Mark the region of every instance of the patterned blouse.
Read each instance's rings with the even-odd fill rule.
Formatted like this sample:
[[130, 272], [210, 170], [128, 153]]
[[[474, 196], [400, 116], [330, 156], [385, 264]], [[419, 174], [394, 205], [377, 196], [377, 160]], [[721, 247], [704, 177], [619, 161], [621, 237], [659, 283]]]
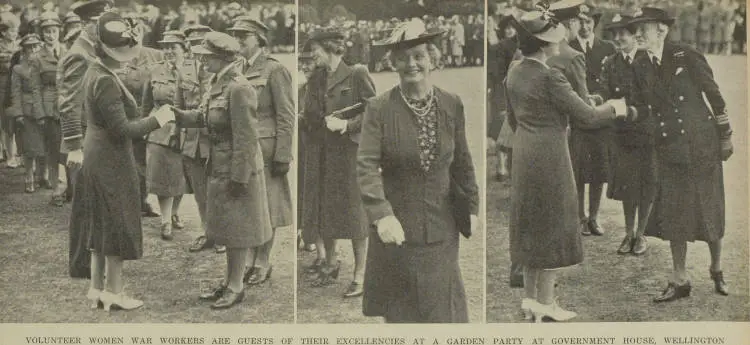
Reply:
[[[411, 108], [423, 109], [427, 107], [427, 102], [432, 101], [432, 104], [428, 113], [421, 117], [412, 110], [412, 113], [417, 122], [418, 128], [418, 142], [420, 149], [420, 164], [423, 171], [428, 172], [432, 164], [436, 159], [436, 153], [438, 145], [437, 124], [437, 98], [429, 96], [425, 99], [412, 99], [404, 96], [404, 99]], [[429, 94], [434, 96], [434, 90]]]

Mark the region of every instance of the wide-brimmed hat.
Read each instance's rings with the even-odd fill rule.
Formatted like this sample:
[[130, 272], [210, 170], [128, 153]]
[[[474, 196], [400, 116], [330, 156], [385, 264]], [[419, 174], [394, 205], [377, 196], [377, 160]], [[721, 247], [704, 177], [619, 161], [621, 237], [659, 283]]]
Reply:
[[224, 33], [213, 31], [205, 34], [203, 41], [201, 45], [193, 46], [191, 50], [193, 54], [202, 55], [211, 55], [225, 57], [233, 57], [240, 52], [240, 43], [233, 37]]
[[234, 19], [233, 26], [226, 30], [232, 32], [244, 32], [249, 34], [253, 33], [257, 35], [261, 39], [267, 43], [268, 43], [267, 36], [269, 29], [266, 25], [255, 19], [249, 16], [240, 16]]
[[557, 43], [563, 40], [567, 33], [565, 27], [560, 24], [553, 12], [546, 7], [540, 7], [540, 10], [531, 11], [524, 14], [518, 19], [516, 27], [521, 37], [533, 37], [545, 42]]
[[389, 37], [377, 42], [372, 43], [375, 46], [381, 46], [392, 50], [405, 49], [429, 42], [442, 35], [445, 32], [441, 30], [430, 32], [428, 32], [424, 23], [421, 19], [416, 18], [407, 22], [403, 22], [399, 24], [390, 32]]
[[98, 18], [101, 14], [107, 11], [112, 8], [114, 4], [112, 0], [83, 0], [75, 3], [70, 7], [74, 14], [78, 16], [83, 20], [94, 20]]
[[43, 43], [37, 34], [32, 33], [26, 35], [20, 39], [19, 45], [22, 46], [28, 46], [35, 45]]
[[662, 23], [666, 25], [670, 26], [675, 23], [675, 19], [668, 14], [665, 10], [659, 8], [653, 7], [644, 7], [639, 10], [637, 8], [634, 15], [634, 18], [630, 21], [630, 25], [647, 22], [655, 22]]
[[117, 61], [123, 62], [130, 61], [139, 54], [141, 46], [140, 40], [133, 26], [118, 14], [113, 12], [105, 12], [98, 18], [97, 25], [97, 33], [102, 49], [108, 56]]
[[213, 31], [210, 27], [204, 25], [198, 24], [187, 26], [183, 31], [187, 41], [191, 41], [203, 40], [206, 33]]
[[175, 43], [184, 44], [185, 42], [185, 36], [183, 32], [179, 30], [171, 30], [163, 33], [163, 38], [156, 43], [163, 44], [171, 44]]

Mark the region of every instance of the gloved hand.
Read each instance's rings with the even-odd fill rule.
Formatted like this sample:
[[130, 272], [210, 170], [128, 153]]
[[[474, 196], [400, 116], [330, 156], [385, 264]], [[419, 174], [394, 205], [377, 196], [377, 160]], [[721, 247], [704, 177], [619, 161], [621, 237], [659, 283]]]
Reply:
[[400, 222], [396, 217], [391, 215], [384, 217], [377, 221], [376, 226], [378, 235], [383, 243], [388, 244], [392, 244], [401, 245], [405, 240], [405, 236], [403, 228]]
[[721, 155], [722, 162], [723, 161], [727, 161], [729, 158], [733, 153], [733, 146], [731, 140], [731, 136], [727, 136], [727, 137], [720, 139]]
[[230, 181], [228, 185], [228, 187], [229, 195], [234, 198], [238, 198], [247, 195], [248, 191], [247, 184], [234, 181]]
[[281, 162], [273, 161], [271, 164], [271, 172], [273, 177], [278, 177], [283, 176], [287, 174], [290, 168], [290, 163], [286, 162]]

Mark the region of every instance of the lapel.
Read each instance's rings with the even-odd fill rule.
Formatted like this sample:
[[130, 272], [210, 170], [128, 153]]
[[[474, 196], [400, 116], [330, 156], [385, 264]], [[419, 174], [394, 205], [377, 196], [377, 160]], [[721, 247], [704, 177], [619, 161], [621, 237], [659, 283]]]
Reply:
[[327, 86], [327, 92], [330, 92], [333, 88], [347, 79], [351, 74], [351, 68], [342, 60], [331, 78]]
[[580, 52], [585, 54], [585, 52], [580, 44], [579, 40], [577, 38], [570, 41], [568, 41], [568, 45], [572, 48]]
[[662, 64], [661, 69], [661, 79], [665, 88], [669, 91], [671, 84], [671, 80], [674, 75], [675, 69], [676, 68], [673, 53], [674, 55], [675, 47], [671, 44], [665, 41], [665, 43], [661, 59]]
[[[672, 104], [672, 101], [667, 90], [660, 72], [661, 70], [654, 67], [651, 61], [650, 57], [646, 51], [637, 51], [636, 56], [641, 56], [636, 59], [637, 63], [636, 70], [638, 70], [645, 75], [643, 78], [648, 86], [649, 91], [651, 92], [660, 99], [660, 103]], [[662, 67], [664, 67], [663, 62], [662, 60]]]

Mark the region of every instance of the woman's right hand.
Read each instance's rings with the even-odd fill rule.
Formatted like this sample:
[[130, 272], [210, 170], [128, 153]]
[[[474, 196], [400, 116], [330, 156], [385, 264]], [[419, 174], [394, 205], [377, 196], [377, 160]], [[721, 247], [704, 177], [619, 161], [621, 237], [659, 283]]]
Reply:
[[175, 121], [175, 112], [173, 111], [171, 106], [167, 106], [165, 105], [160, 108], [156, 111], [152, 113], [152, 116], [157, 119], [158, 122], [161, 128], [167, 123], [171, 121]]
[[400, 246], [405, 240], [405, 236], [404, 231], [400, 222], [395, 216], [391, 215], [392, 216], [387, 216], [377, 221], [376, 224], [378, 235], [383, 243], [388, 244], [395, 244]]

